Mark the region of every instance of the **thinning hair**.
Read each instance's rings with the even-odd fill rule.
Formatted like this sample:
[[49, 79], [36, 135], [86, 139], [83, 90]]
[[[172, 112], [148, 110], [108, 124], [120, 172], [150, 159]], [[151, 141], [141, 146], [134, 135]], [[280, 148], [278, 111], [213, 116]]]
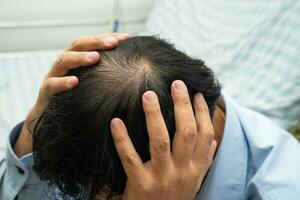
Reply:
[[152, 90], [157, 94], [164, 119], [172, 142], [175, 131], [173, 104], [170, 89], [173, 80], [181, 80], [186, 84], [191, 100], [198, 91], [202, 93], [208, 105], [212, 117], [215, 108], [216, 102], [220, 95], [220, 86], [211, 69], [205, 66], [204, 62], [198, 59], [192, 58], [174, 48], [174, 46], [161, 39], [149, 36], [140, 36], [131, 38], [119, 43], [118, 47], [112, 50], [100, 51], [101, 61], [95, 65], [71, 70], [68, 75], [76, 75], [79, 79], [79, 84], [74, 90], [55, 95], [39, 119], [33, 135], [34, 168], [41, 179], [57, 186], [67, 195], [82, 198], [92, 199], [100, 191], [106, 193], [108, 198], [123, 193], [126, 183], [126, 175], [114, 145], [110, 130], [110, 121], [115, 117], [121, 118], [125, 123], [134, 146], [143, 162], [150, 161], [149, 142], [144, 112], [142, 106], [142, 96], [145, 91]]

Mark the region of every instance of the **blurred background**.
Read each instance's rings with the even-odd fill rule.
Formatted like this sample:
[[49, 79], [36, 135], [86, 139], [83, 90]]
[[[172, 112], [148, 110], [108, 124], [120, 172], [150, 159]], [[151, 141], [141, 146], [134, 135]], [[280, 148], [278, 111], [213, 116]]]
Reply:
[[236, 0], [171, 0], [91, 0], [87, 1], [73, 0], [28, 0], [24, 1], [14, 0], [0, 0], [0, 154], [2, 154], [10, 130], [19, 122], [23, 120], [33, 104], [38, 92], [39, 85], [44, 75], [61, 52], [77, 37], [83, 35], [91, 35], [108, 32], [127, 32], [133, 35], [157, 35], [175, 44], [177, 48], [192, 56], [202, 59], [212, 68], [221, 82], [225, 91], [240, 103], [265, 115], [281, 127], [292, 132], [299, 138], [300, 96], [300, 1], [288, 0], [248, 0], [244, 1]]
[[63, 49], [78, 36], [96, 34], [108, 32], [112, 32], [115, 20], [117, 19], [122, 22], [119, 27], [118, 31], [134, 33], [140, 32], [143, 28], [146, 20], [154, 4], [154, 0], [90, 0], [86, 1], [78, 0], [28, 0], [24, 1], [14, 0], [0, 0], [0, 52], [23, 51], [30, 51], [56, 49]]

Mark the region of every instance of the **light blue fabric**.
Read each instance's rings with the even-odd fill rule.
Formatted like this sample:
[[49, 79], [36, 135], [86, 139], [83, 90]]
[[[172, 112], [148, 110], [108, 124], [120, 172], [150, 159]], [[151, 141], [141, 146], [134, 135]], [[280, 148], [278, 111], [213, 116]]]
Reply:
[[[265, 200], [300, 200], [300, 145], [290, 134], [274, 125], [266, 118], [262, 115], [240, 106], [235, 103], [231, 98], [224, 94], [226, 106], [226, 119], [224, 135], [212, 167], [208, 174], [199, 193], [194, 200], [240, 200], [244, 199]], [[56, 188], [49, 189], [46, 184], [38, 180], [37, 176], [32, 170], [32, 153], [20, 159], [17, 158], [12, 149], [11, 145], [15, 140], [18, 134], [11, 134], [6, 156], [5, 160], [0, 167], [0, 200], [12, 200], [19, 194], [18, 200], [33, 200], [48, 199], [46, 195], [47, 191], [53, 197], [58, 193]], [[17, 168], [24, 170], [22, 175]], [[20, 129], [12, 133], [18, 133]]]
[[261, 199], [272, 200], [300, 200], [300, 145], [296, 139], [287, 132], [274, 125], [265, 117], [258, 113], [238, 105], [228, 96], [224, 94], [226, 106], [226, 120], [223, 138], [211, 169], [206, 179], [196, 200], [204, 199], [207, 200], [232, 200], [253, 199], [257, 200]]

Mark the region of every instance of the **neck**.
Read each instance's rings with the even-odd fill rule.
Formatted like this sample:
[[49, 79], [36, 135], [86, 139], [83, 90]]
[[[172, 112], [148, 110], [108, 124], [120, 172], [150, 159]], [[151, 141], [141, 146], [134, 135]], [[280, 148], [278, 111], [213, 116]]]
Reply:
[[215, 139], [218, 145], [219, 146], [222, 140], [223, 135], [224, 131], [225, 123], [225, 110], [220, 107], [222, 106], [217, 106], [217, 107], [215, 111], [213, 121], [213, 125], [215, 133]]

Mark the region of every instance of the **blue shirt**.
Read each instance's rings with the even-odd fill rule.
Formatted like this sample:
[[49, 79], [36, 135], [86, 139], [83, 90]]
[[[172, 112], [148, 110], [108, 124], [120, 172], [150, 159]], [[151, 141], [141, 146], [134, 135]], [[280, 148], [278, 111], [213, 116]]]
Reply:
[[[240, 200], [244, 199], [267, 200], [300, 200], [300, 146], [297, 140], [287, 132], [274, 125], [266, 118], [260, 114], [238, 105], [224, 93], [224, 98], [226, 106], [226, 118], [223, 138], [211, 168], [195, 200]], [[22, 125], [18, 125], [11, 133], [8, 148], [7, 146], [6, 158], [0, 162], [0, 200], [13, 200], [17, 195], [19, 200], [34, 200], [47, 199], [46, 193], [53, 197], [58, 193], [56, 187], [49, 188], [44, 182], [40, 181], [32, 169], [33, 161], [32, 154], [25, 155], [20, 160], [14, 153], [12, 147], [20, 131]]]

